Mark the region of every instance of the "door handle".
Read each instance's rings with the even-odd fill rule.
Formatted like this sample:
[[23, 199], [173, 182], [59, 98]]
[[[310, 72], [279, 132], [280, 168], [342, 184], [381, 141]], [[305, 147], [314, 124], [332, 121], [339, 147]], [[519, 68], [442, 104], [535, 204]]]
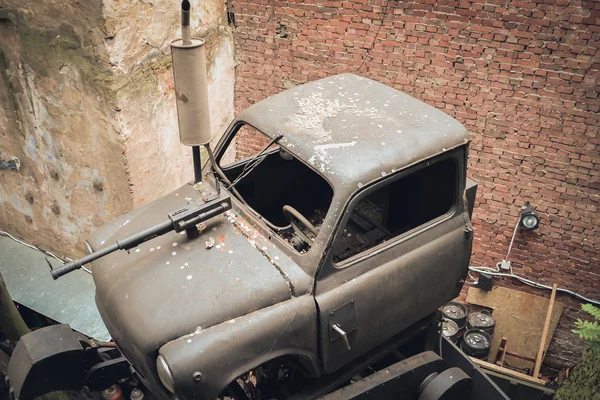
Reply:
[[350, 346], [348, 338], [346, 333], [341, 327], [339, 324], [334, 324], [332, 327], [332, 329], [338, 333], [340, 335], [344, 342], [348, 350], [351, 350], [351, 346]]

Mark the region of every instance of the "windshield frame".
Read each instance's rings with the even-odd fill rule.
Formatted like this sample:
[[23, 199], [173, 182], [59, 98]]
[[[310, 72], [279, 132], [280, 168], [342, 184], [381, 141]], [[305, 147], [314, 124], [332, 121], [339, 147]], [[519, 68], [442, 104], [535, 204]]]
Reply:
[[[324, 247], [320, 244], [329, 242], [329, 238], [331, 234], [332, 230], [326, 227], [331, 226], [329, 221], [336, 218], [333, 207], [336, 196], [335, 187], [327, 177], [279, 141], [276, 144], [317, 175], [331, 188], [332, 196], [321, 227], [315, 239], [311, 244], [308, 250], [304, 252], [299, 252], [285, 239], [281, 235], [268, 225], [277, 226], [247, 204], [245, 200], [240, 194], [241, 200], [228, 188], [226, 188], [221, 178], [217, 178], [224, 188], [235, 200], [239, 208], [243, 209], [244, 213], [255, 220], [266, 232], [273, 233], [270, 236], [276, 237], [279, 242], [284, 244], [293, 254], [304, 257], [309, 256], [316, 256], [320, 258], [324, 251]], [[254, 129], [268, 139], [275, 139], [254, 125], [241, 119], [236, 119], [229, 126], [217, 144], [215, 151], [215, 162], [218, 168], [221, 168], [220, 162], [232, 141], [233, 141], [242, 126], [246, 125]], [[225, 170], [236, 166], [242, 161], [253, 158], [249, 157], [229, 164]], [[280, 133], [281, 139], [285, 139], [285, 135]], [[275, 149], [263, 152], [266, 153]]]

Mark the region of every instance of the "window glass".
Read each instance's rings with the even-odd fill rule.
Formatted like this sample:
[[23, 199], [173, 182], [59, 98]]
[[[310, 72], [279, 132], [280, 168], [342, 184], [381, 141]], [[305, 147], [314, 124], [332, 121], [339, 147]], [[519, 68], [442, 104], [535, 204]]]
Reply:
[[376, 190], [369, 192], [353, 208], [348, 221], [333, 247], [334, 261], [337, 263], [412, 230], [445, 214], [451, 210], [455, 203], [457, 182], [457, 163], [452, 159], [445, 159], [435, 164], [425, 167], [399, 179], [392, 177], [388, 178], [389, 184], [381, 186]]

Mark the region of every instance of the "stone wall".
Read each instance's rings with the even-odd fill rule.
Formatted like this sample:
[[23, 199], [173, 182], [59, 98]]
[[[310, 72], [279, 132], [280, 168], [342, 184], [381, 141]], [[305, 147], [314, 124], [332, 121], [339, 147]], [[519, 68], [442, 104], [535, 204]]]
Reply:
[[99, 2], [85, 2], [76, 5], [66, 2], [10, 1], [4, 3], [7, 8], [14, 10], [9, 21], [0, 21], [0, 159], [18, 157], [21, 163], [20, 170], [0, 170], [0, 228], [44, 247], [72, 256], [84, 252], [84, 235], [94, 227], [132, 208], [120, 131], [114, 111], [115, 98], [111, 88], [114, 78], [107, 67], [109, 59], [102, 32], [103, 17]]
[[[236, 57], [239, 64], [236, 74], [235, 107], [239, 110], [289, 87], [315, 79], [345, 72], [358, 73], [397, 88], [453, 116], [469, 129], [472, 139], [468, 174], [480, 184], [474, 215], [475, 238], [472, 265], [494, 266], [505, 257], [521, 204], [530, 200], [542, 218], [541, 228], [528, 233], [518, 232], [510, 259], [516, 273], [546, 284], [555, 283], [591, 298], [600, 299], [600, 219], [598, 211], [600, 196], [599, 126], [600, 122], [600, 2], [574, 0], [516, 1], [423, 1], [369, 0], [339, 1], [255, 1], [233, 0], [231, 10], [235, 16]], [[581, 352], [580, 342], [570, 331], [573, 319], [578, 316], [579, 304], [567, 295], [559, 295], [557, 299], [568, 304], [549, 353], [555, 360], [573, 363]], [[507, 278], [501, 284], [534, 291]], [[242, 148], [253, 143], [237, 143]]]
[[[106, 16], [106, 40], [111, 66], [121, 83], [115, 88], [119, 119], [131, 185], [134, 206], [144, 204], [194, 178], [191, 149], [179, 143], [171, 63], [170, 42], [180, 36], [180, 13], [177, 2], [140, 2], [133, 5], [129, 0], [106, 0], [103, 5]], [[233, 118], [233, 96], [234, 74], [233, 37], [226, 20], [225, 2], [219, 0], [192, 2], [192, 18], [193, 36], [206, 39], [207, 67], [213, 138], [219, 136]]]
[[[0, 228], [44, 247], [68, 256], [83, 254], [85, 236], [96, 226], [170, 191], [193, 178], [191, 148], [179, 145], [169, 43], [179, 35], [179, 11], [177, 3], [109, 0], [73, 3], [65, 0], [33, 1], [8, 0], [2, 5], [11, 11], [9, 20], [0, 21], [0, 161], [16, 157], [21, 161], [20, 171], [0, 169]], [[233, 91], [234, 73], [232, 32], [227, 26], [224, 1], [212, 0], [193, 5], [192, 22], [195, 36], [206, 38], [213, 135], [218, 136], [233, 117]]]

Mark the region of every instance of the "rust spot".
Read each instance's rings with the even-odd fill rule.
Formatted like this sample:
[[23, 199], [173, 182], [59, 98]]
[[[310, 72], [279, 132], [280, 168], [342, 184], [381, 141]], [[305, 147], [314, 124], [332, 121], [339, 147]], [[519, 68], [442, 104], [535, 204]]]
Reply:
[[176, 95], [178, 100], [184, 102], [182, 103], [187, 103], [188, 101], [188, 99], [186, 95], [185, 94]]
[[224, 244], [225, 240], [227, 236], [226, 234], [219, 235], [217, 239], [220, 244]]

